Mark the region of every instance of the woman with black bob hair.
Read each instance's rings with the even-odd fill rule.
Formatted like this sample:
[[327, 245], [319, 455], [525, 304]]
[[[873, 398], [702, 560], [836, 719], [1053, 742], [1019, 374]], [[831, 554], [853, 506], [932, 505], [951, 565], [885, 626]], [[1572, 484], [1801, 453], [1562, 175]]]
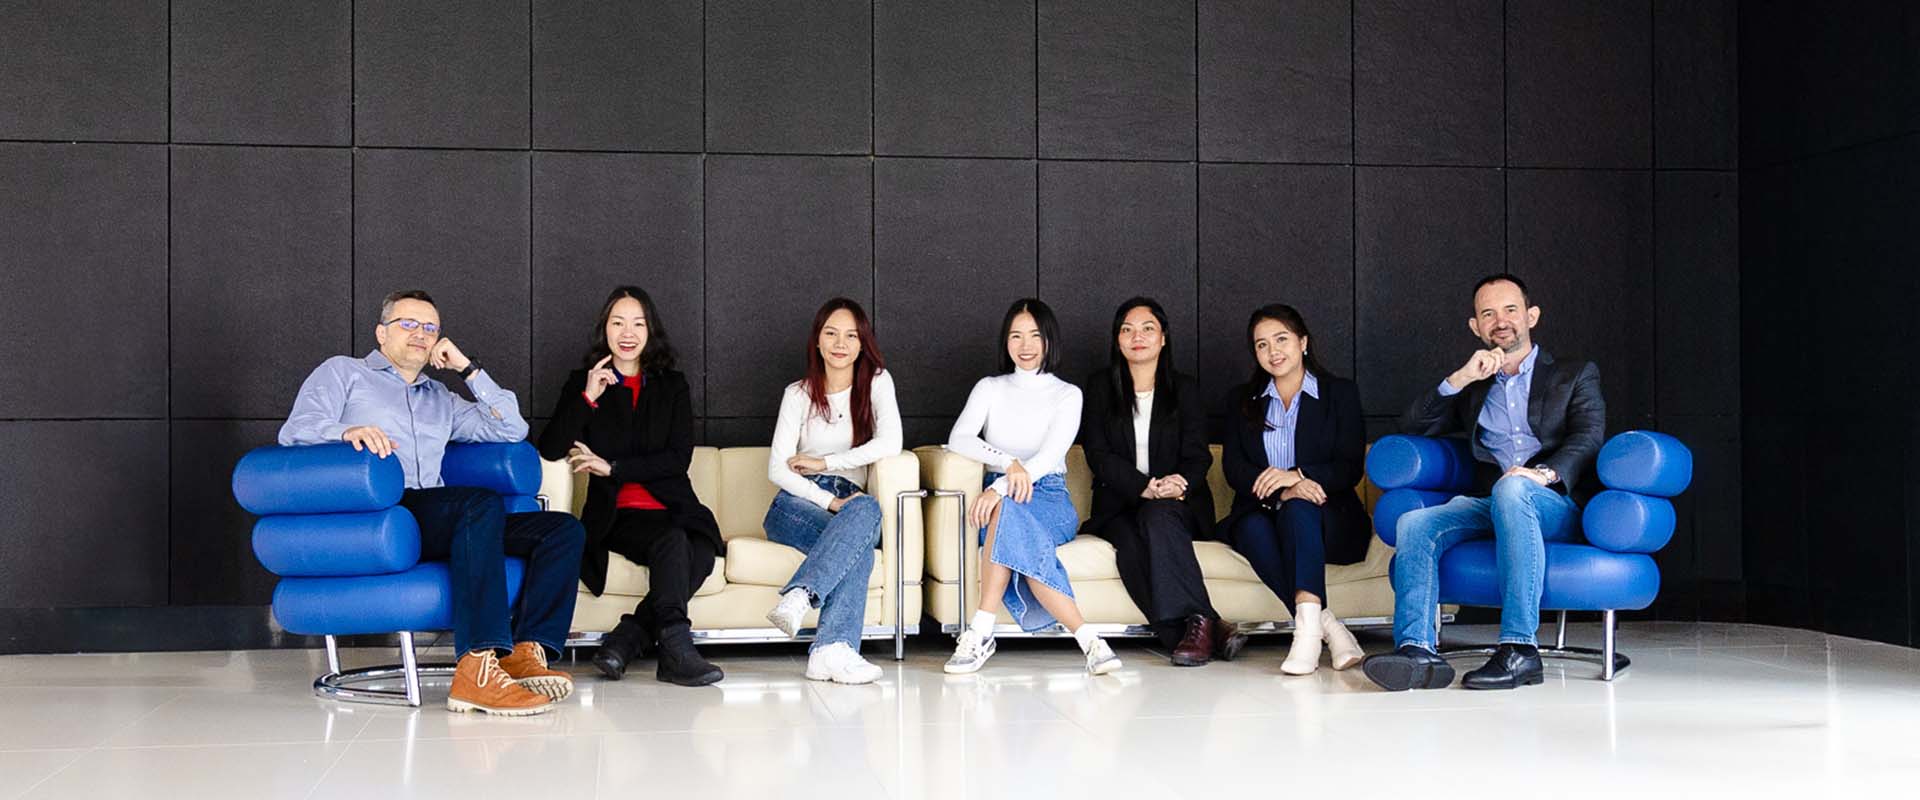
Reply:
[[648, 293], [635, 286], [620, 286], [608, 296], [597, 319], [582, 367], [569, 375], [538, 445], [543, 459], [566, 459], [574, 472], [590, 474], [582, 519], [586, 534], [581, 580], [597, 596], [605, 591], [610, 552], [650, 568], [650, 587], [645, 598], [604, 637], [592, 663], [609, 679], [620, 680], [633, 658], [658, 647], [657, 680], [691, 687], [720, 681], [724, 674], [694, 649], [686, 605], [725, 549], [713, 513], [698, 500], [688, 475], [694, 444], [690, 391], [685, 376], [674, 368], [674, 352], [664, 323]]
[[996, 650], [993, 624], [1002, 605], [1025, 632], [1043, 630], [1058, 622], [1071, 631], [1086, 657], [1086, 670], [1098, 676], [1118, 669], [1121, 662], [1078, 613], [1066, 571], [1055, 551], [1075, 536], [1079, 521], [1064, 481], [1065, 461], [1079, 428], [1082, 400], [1081, 389], [1057, 377], [1059, 325], [1051, 309], [1038, 299], [1024, 298], [1011, 304], [1001, 324], [1001, 374], [978, 380], [950, 433], [948, 449], [985, 465], [985, 490], [968, 506], [968, 528], [980, 531], [983, 547], [980, 606], [961, 633], [946, 673], [975, 673]]
[[1232, 511], [1221, 524], [1234, 546], [1294, 615], [1294, 637], [1281, 671], [1298, 676], [1317, 670], [1323, 642], [1331, 647], [1333, 667], [1344, 670], [1358, 664], [1364, 656], [1357, 642], [1327, 606], [1326, 565], [1362, 561], [1370, 541], [1368, 519], [1356, 490], [1363, 471], [1364, 429], [1357, 384], [1327, 372], [1312, 355], [1310, 330], [1298, 310], [1274, 303], [1255, 310], [1249, 319], [1246, 336], [1255, 365], [1250, 379], [1236, 391], [1237, 423], [1230, 425], [1223, 450], [1223, 472], [1236, 494]]
[[1091, 374], [1081, 425], [1083, 449], [1093, 478], [1092, 512], [1080, 531], [1101, 537], [1113, 545], [1123, 585], [1163, 645], [1172, 649], [1171, 660], [1175, 666], [1202, 666], [1215, 657], [1230, 661], [1246, 640], [1213, 609], [1192, 543], [1212, 537], [1215, 517], [1213, 499], [1206, 478], [1212, 459], [1206, 439], [1206, 415], [1195, 380], [1174, 370], [1166, 313], [1158, 302], [1148, 297], [1133, 297], [1116, 308], [1109, 340], [1109, 366]]

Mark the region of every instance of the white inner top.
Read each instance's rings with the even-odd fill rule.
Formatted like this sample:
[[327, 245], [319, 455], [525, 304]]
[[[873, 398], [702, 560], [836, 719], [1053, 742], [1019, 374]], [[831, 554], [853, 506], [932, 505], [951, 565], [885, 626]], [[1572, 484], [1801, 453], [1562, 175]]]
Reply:
[[1135, 445], [1135, 464], [1138, 472], [1151, 478], [1148, 465], [1148, 446], [1154, 391], [1150, 390], [1143, 392], [1135, 392], [1135, 407], [1133, 418]]
[[867, 465], [902, 451], [901, 424], [891, 374], [883, 370], [872, 379], [871, 392], [875, 423], [872, 439], [858, 447], [852, 447], [853, 427], [849, 406], [852, 388], [828, 394], [828, 416], [814, 415], [802, 381], [789, 384], [784, 391], [772, 441], [768, 477], [777, 487], [826, 509], [834, 499], [834, 495], [788, 467], [787, 459], [797, 454], [821, 457], [828, 465], [824, 474], [842, 476], [864, 488], [867, 476]]
[[[951, 432], [947, 447], [951, 451], [980, 462], [993, 471], [1003, 471], [1017, 459], [1036, 481], [1048, 474], [1065, 474], [1065, 458], [1076, 436], [1080, 420], [1082, 396], [1079, 388], [1049, 373], [1016, 369], [1014, 373], [985, 377], [976, 383]], [[1004, 476], [989, 487], [1004, 496], [1007, 492]]]

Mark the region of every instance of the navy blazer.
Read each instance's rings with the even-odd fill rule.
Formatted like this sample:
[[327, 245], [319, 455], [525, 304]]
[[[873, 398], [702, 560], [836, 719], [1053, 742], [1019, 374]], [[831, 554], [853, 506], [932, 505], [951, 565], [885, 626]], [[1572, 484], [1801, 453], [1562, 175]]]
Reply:
[[605, 389], [595, 407], [588, 404], [583, 396], [587, 370], [574, 370], [563, 386], [554, 411], [537, 444], [542, 458], [562, 461], [575, 441], [581, 441], [612, 465], [610, 477], [590, 476], [581, 520], [586, 533], [581, 579], [596, 596], [604, 591], [609, 559], [606, 538], [617, 516], [616, 500], [620, 485], [630, 482], [640, 483], [665, 507], [676, 527], [711, 540], [719, 554], [726, 552], [714, 515], [697, 497], [688, 474], [694, 448], [690, 388], [683, 374], [672, 370], [647, 373], [637, 401], [624, 385], [616, 384]]
[[[1322, 535], [1328, 564], [1349, 564], [1364, 560], [1371, 540], [1371, 530], [1363, 503], [1356, 489], [1364, 472], [1365, 431], [1357, 385], [1354, 381], [1327, 375], [1316, 375], [1320, 395], [1317, 399], [1301, 391], [1294, 445], [1298, 469], [1324, 489], [1328, 497], [1323, 507]], [[1228, 406], [1231, 415], [1223, 448], [1223, 472], [1235, 495], [1232, 511], [1218, 528], [1231, 537], [1240, 518], [1262, 510], [1262, 502], [1251, 493], [1255, 478], [1270, 465], [1264, 448], [1265, 425], [1247, 422], [1240, 414], [1241, 400], [1264, 392], [1267, 380], [1237, 388]]]

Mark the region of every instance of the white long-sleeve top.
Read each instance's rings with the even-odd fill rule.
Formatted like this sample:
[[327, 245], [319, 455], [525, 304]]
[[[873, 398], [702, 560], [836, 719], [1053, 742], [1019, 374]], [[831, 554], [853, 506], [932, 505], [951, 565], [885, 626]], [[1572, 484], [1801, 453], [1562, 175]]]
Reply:
[[[949, 436], [948, 450], [978, 461], [995, 471], [1003, 471], [1017, 459], [1036, 481], [1045, 475], [1065, 472], [1065, 459], [1077, 433], [1081, 417], [1082, 395], [1079, 388], [1049, 373], [1016, 369], [1013, 373], [986, 377], [976, 383]], [[1004, 475], [989, 487], [1004, 496], [1008, 491]]]
[[865, 488], [868, 465], [902, 451], [901, 425], [892, 378], [884, 369], [875, 376], [870, 387], [875, 425], [872, 439], [856, 448], [852, 443], [854, 432], [850, 411], [851, 388], [827, 395], [828, 414], [825, 418], [813, 412], [802, 381], [789, 384], [784, 391], [771, 446], [767, 477], [779, 488], [826, 509], [836, 497], [788, 467], [787, 459], [797, 454], [822, 458], [828, 466], [825, 474], [843, 477]]

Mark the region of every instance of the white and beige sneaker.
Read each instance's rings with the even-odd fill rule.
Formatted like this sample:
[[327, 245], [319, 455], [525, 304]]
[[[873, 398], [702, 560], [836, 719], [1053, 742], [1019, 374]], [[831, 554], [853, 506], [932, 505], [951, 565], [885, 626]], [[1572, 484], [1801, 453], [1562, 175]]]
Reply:
[[836, 642], [811, 651], [805, 673], [806, 679], [852, 685], [868, 684], [876, 681], [884, 674], [882, 669], [866, 660], [844, 642]]
[[967, 674], [977, 672], [996, 651], [997, 646], [991, 633], [981, 633], [968, 626], [958, 637], [955, 652], [945, 664], [944, 671], [949, 674]]
[[770, 623], [789, 637], [796, 636], [807, 612], [811, 609], [811, 599], [806, 589], [795, 587], [782, 594], [778, 604], [765, 616]]
[[1087, 672], [1093, 675], [1104, 675], [1117, 670], [1122, 666], [1122, 662], [1103, 639], [1095, 639], [1092, 645], [1085, 651]]

